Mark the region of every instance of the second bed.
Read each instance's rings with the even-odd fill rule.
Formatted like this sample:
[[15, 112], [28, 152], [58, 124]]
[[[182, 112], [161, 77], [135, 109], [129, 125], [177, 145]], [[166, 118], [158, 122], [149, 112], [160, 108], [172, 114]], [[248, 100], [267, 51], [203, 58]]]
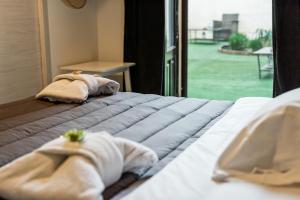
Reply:
[[[129, 189], [117, 195], [120, 192], [131, 185], [137, 185], [158, 172], [183, 151], [200, 137], [213, 125], [224, 116], [234, 103], [232, 102], [201, 99], [172, 97], [163, 97], [158, 95], [131, 93], [119, 93], [116, 95], [90, 99], [85, 105], [44, 103], [35, 100], [27, 102], [22, 109], [22, 103], [15, 107], [19, 109], [14, 114], [6, 113], [7, 117], [3, 117], [0, 121], [0, 167], [16, 159], [17, 158], [38, 148], [42, 145], [58, 137], [68, 130], [76, 128], [86, 130], [90, 132], [106, 131], [116, 137], [121, 137], [135, 141], [147, 146], [156, 152], [159, 158], [159, 162], [154, 166], [139, 176], [132, 174], [124, 174], [120, 181], [106, 189], [104, 193], [105, 199], [118, 198], [126, 194], [132, 190], [133, 186]], [[14, 107], [12, 107], [7, 111], [14, 113]], [[37, 109], [33, 108], [38, 104], [43, 106]]]

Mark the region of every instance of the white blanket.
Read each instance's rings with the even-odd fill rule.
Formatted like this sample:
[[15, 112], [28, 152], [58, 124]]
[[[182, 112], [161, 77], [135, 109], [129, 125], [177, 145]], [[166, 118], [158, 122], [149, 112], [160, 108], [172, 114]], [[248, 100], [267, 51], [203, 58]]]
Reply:
[[115, 81], [94, 75], [85, 74], [77, 73], [71, 73], [59, 75], [54, 78], [53, 83], [50, 84], [38, 94], [37, 93], [36, 98], [45, 98], [51, 101], [60, 101], [70, 103], [72, 102], [79, 103], [84, 101], [90, 96], [108, 95], [117, 93], [119, 91], [120, 85]]
[[105, 188], [118, 180], [123, 172], [131, 172], [138, 173], [143, 169], [150, 167], [158, 160], [157, 155], [151, 150], [137, 143], [125, 139], [115, 138], [104, 132], [87, 134], [83, 142], [69, 142], [62, 138], [59, 138], [43, 146], [39, 149], [16, 160], [0, 169], [0, 196], [6, 199], [13, 200], [51, 200], [55, 199], [66, 200], [97, 200], [102, 199], [101, 194]]
[[219, 121], [202, 136], [156, 175], [131, 193], [123, 198], [123, 200], [135, 200], [139, 199], [146, 200], [211, 200], [221, 200], [219, 199], [229, 200], [295, 200], [300, 198], [300, 194], [299, 187], [267, 187], [256, 184], [238, 180], [222, 184], [214, 182], [211, 178], [217, 159], [224, 150], [236, 136], [236, 135], [250, 120], [253, 116], [269, 99], [267, 98], [243, 98], [238, 100], [231, 110]]

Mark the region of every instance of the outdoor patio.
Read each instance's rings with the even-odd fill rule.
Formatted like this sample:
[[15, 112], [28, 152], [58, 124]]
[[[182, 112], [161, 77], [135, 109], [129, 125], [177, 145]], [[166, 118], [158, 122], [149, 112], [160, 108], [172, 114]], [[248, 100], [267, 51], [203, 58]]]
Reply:
[[[218, 48], [223, 44], [219, 43], [217, 44], [189, 44], [188, 67], [188, 97], [194, 97], [212, 99], [216, 99], [235, 100], [241, 97], [250, 96], [272, 97], [272, 93], [273, 79], [271, 74], [266, 72], [262, 74], [262, 79], [259, 79], [258, 74], [257, 57], [252, 55], [229, 55], [218, 52]], [[266, 63], [268, 58], [262, 57], [262, 62]]]

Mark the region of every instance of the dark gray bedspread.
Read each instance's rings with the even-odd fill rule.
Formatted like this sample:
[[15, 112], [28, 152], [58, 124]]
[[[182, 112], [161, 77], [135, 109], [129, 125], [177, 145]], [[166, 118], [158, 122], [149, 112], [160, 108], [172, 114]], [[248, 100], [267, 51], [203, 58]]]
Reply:
[[164, 97], [157, 95], [149, 95], [133, 93], [118, 93], [117, 95], [95, 99], [81, 106], [71, 106], [62, 104], [0, 121], [0, 167], [52, 140], [61, 135], [67, 130], [73, 128], [84, 129], [92, 132], [101, 131], [106, 131], [115, 136], [122, 137], [141, 143], [151, 148], [157, 153], [160, 160], [155, 166], [146, 172], [143, 176], [150, 176], [154, 174], [162, 168], [204, 133], [210, 127], [221, 118], [224, 113], [229, 110], [233, 103], [228, 101], [222, 101], [188, 98], [168, 97]]

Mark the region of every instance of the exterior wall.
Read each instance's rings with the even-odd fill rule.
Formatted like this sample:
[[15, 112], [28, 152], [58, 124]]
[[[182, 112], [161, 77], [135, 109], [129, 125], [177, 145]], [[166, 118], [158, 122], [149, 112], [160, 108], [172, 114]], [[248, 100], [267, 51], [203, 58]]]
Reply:
[[250, 37], [252, 37], [258, 28], [268, 29], [272, 29], [272, 0], [189, 0], [189, 28], [201, 28], [209, 26], [212, 26], [212, 20], [222, 20], [222, 14], [229, 13], [239, 13], [239, 32], [247, 34]]

